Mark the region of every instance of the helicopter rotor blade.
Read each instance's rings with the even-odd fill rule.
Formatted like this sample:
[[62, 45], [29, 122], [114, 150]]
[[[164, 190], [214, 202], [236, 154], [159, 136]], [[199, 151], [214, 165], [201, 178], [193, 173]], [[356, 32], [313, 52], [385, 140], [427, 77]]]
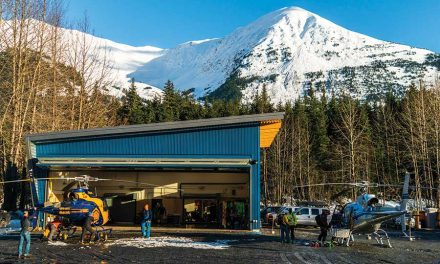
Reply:
[[335, 200], [341, 196], [345, 195], [347, 193], [353, 189], [355, 187], [350, 187], [352, 188], [346, 188], [339, 192], [335, 194], [330, 197], [330, 200]]
[[336, 185], [349, 185], [356, 186], [356, 183], [320, 183], [316, 184], [312, 184], [300, 185], [293, 186], [291, 187], [296, 188], [313, 187], [321, 186]]
[[[344, 183], [322, 183], [312, 184], [300, 185], [292, 186], [292, 188], [303, 188], [307, 187], [328, 186], [336, 186], [341, 185], [357, 187], [365, 187], [376, 188], [383, 187], [402, 188], [404, 184], [384, 184], [374, 183], [364, 182], [350, 183], [346, 182]], [[420, 186], [417, 188], [421, 189], [428, 190], [430, 189], [433, 190], [437, 190], [439, 189], [435, 187]], [[418, 186], [409, 186], [409, 189], [415, 190]]]

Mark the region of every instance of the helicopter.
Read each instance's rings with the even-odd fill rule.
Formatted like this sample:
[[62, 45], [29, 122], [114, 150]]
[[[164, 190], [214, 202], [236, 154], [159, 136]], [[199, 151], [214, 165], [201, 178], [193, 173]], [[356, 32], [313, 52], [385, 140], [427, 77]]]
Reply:
[[293, 188], [299, 188], [317, 186], [323, 186], [336, 185], [349, 186], [349, 188], [345, 189], [332, 197], [334, 198], [354, 188], [360, 188], [361, 194], [357, 197], [355, 201], [344, 204], [338, 214], [334, 214], [335, 220], [331, 220], [333, 231], [344, 230], [348, 230], [348, 232], [340, 232], [345, 234], [343, 238], [346, 239], [347, 247], [351, 241], [355, 241], [352, 234], [366, 234], [369, 239], [372, 235], [379, 245], [384, 246], [383, 238], [387, 239], [387, 246], [391, 248], [390, 238], [385, 230], [381, 229], [381, 224], [386, 221], [401, 216], [402, 231], [406, 237], [404, 216], [407, 212], [406, 205], [409, 197], [408, 192], [409, 188], [416, 188], [413, 186], [409, 186], [410, 174], [406, 172], [403, 188], [402, 202], [399, 209], [381, 206], [378, 198], [373, 194], [368, 193], [368, 188], [383, 187], [403, 187], [400, 185], [393, 185], [372, 183], [365, 181], [354, 183], [327, 183], [313, 184], [297, 186], [293, 186]]
[[[2, 184], [18, 182], [29, 182], [31, 186], [33, 209], [30, 211], [34, 211], [62, 217], [63, 219], [67, 219], [70, 226], [82, 226], [84, 222], [89, 216], [93, 216], [92, 226], [97, 228], [100, 227], [99, 233], [108, 234], [107, 230], [111, 233], [111, 229], [104, 229], [103, 226], [110, 221], [108, 208], [105, 199], [95, 196], [89, 189], [89, 182], [106, 181], [112, 181], [137, 184], [139, 186], [152, 186], [160, 188], [164, 187], [154, 184], [142, 182], [113, 179], [107, 179], [92, 177], [88, 175], [83, 175], [76, 177], [61, 177], [39, 178], [34, 178], [32, 170], [29, 170], [29, 179], [15, 180], [0, 182]], [[55, 203], [44, 203], [40, 202], [37, 195], [38, 181], [45, 181], [48, 180], [52, 180], [72, 181], [63, 188], [63, 201]], [[183, 191], [180, 187], [175, 189]]]
[[[36, 206], [38, 211], [63, 217], [69, 219], [71, 225], [77, 226], [81, 226], [89, 216], [93, 216], [92, 226], [101, 226], [106, 224], [109, 220], [109, 211], [105, 200], [95, 196], [90, 192], [88, 183], [91, 181], [97, 181], [101, 179], [91, 177], [87, 175], [82, 175], [82, 176], [71, 178], [61, 178], [64, 180], [69, 179], [74, 181], [63, 188], [63, 195], [64, 201], [46, 206]], [[76, 188], [72, 188], [75, 184], [79, 184]]]
[[[63, 221], [63, 227], [64, 231], [62, 236], [64, 240], [75, 232], [77, 226], [82, 226], [88, 217], [92, 215], [92, 226], [95, 227], [98, 234], [98, 240], [102, 234], [105, 241], [113, 230], [102, 227], [109, 221], [109, 211], [105, 200], [95, 196], [89, 191], [89, 182], [93, 181], [106, 180], [91, 177], [87, 175], [71, 178], [34, 178], [31, 170], [29, 179], [8, 181], [0, 182], [3, 184], [19, 182], [29, 182], [31, 185], [32, 199], [33, 207], [29, 210], [32, 220], [32, 228], [37, 228], [37, 218], [43, 216], [43, 213], [62, 217]], [[37, 190], [37, 182], [42, 180], [71, 180], [73, 181], [63, 188], [63, 201], [49, 204], [40, 202], [36, 194]], [[18, 217], [22, 216], [22, 211], [6, 213], [8, 217], [1, 217], [5, 221], [4, 226], [8, 226], [11, 219], [11, 214], [15, 214]]]

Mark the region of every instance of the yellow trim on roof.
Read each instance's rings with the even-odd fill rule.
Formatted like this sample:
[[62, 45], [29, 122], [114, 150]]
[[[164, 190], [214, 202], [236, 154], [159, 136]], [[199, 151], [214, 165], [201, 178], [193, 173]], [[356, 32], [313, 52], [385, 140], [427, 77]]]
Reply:
[[260, 148], [269, 148], [275, 138], [281, 127], [281, 120], [268, 120], [264, 121], [260, 121]]

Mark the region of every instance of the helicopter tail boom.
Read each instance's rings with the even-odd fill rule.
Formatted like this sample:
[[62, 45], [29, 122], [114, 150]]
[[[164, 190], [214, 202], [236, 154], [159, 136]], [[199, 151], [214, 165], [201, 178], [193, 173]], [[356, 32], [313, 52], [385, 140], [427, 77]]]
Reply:
[[[380, 228], [380, 224], [385, 221], [398, 217], [406, 213], [406, 211], [386, 211], [384, 212], [367, 212], [364, 214], [358, 217], [358, 219], [364, 219], [359, 224], [355, 224], [353, 228], [352, 227], [352, 232], [365, 232], [370, 233], [371, 229], [375, 229], [375, 226], [379, 226]], [[373, 232], [375, 231], [377, 230], [373, 230]], [[367, 231], [364, 230], [369, 230]]]

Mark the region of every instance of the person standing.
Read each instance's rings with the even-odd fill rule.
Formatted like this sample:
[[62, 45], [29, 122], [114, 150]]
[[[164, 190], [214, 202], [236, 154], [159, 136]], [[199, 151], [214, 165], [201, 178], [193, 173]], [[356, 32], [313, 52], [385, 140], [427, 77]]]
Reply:
[[285, 215], [281, 214], [277, 215], [277, 223], [280, 227], [280, 229], [281, 243], [285, 243], [285, 242], [289, 243], [290, 241], [289, 236], [288, 225], [286, 221], [285, 220]]
[[292, 208], [289, 208], [289, 213], [287, 214], [288, 222], [288, 227], [289, 227], [291, 243], [294, 243], [295, 235], [295, 229], [297, 222], [297, 217], [295, 213]]
[[325, 242], [327, 235], [328, 230], [330, 227], [328, 223], [328, 216], [330, 213], [330, 211], [326, 210], [322, 210], [322, 212], [321, 214], [316, 216], [315, 219], [315, 220], [317, 224], [320, 228], [320, 235], [318, 236], [318, 240], [321, 244], [321, 245]]
[[89, 212], [87, 217], [84, 221], [82, 226], [82, 230], [80, 242], [81, 243], [83, 244], [84, 242], [85, 234], [87, 230], [90, 234], [90, 238], [89, 242], [93, 242], [96, 234], [96, 231], [92, 228], [92, 224], [94, 220], [93, 216], [92, 216], [91, 212]]
[[146, 238], [150, 238], [150, 231], [151, 227], [152, 213], [150, 209], [149, 211], [149, 205], [145, 203], [142, 215], [141, 225], [141, 229], [143, 237]]
[[158, 212], [159, 216], [158, 214], [158, 224], [163, 224], [165, 222], [166, 216], [166, 209], [162, 203], [159, 204]]
[[[24, 211], [23, 216], [21, 220], [21, 225], [20, 240], [18, 248], [18, 257], [21, 258], [25, 257], [29, 257], [31, 238], [29, 229], [30, 225], [29, 219], [29, 215], [28, 211]], [[25, 250], [24, 255], [22, 255], [23, 249], [23, 243], [26, 242]]]

